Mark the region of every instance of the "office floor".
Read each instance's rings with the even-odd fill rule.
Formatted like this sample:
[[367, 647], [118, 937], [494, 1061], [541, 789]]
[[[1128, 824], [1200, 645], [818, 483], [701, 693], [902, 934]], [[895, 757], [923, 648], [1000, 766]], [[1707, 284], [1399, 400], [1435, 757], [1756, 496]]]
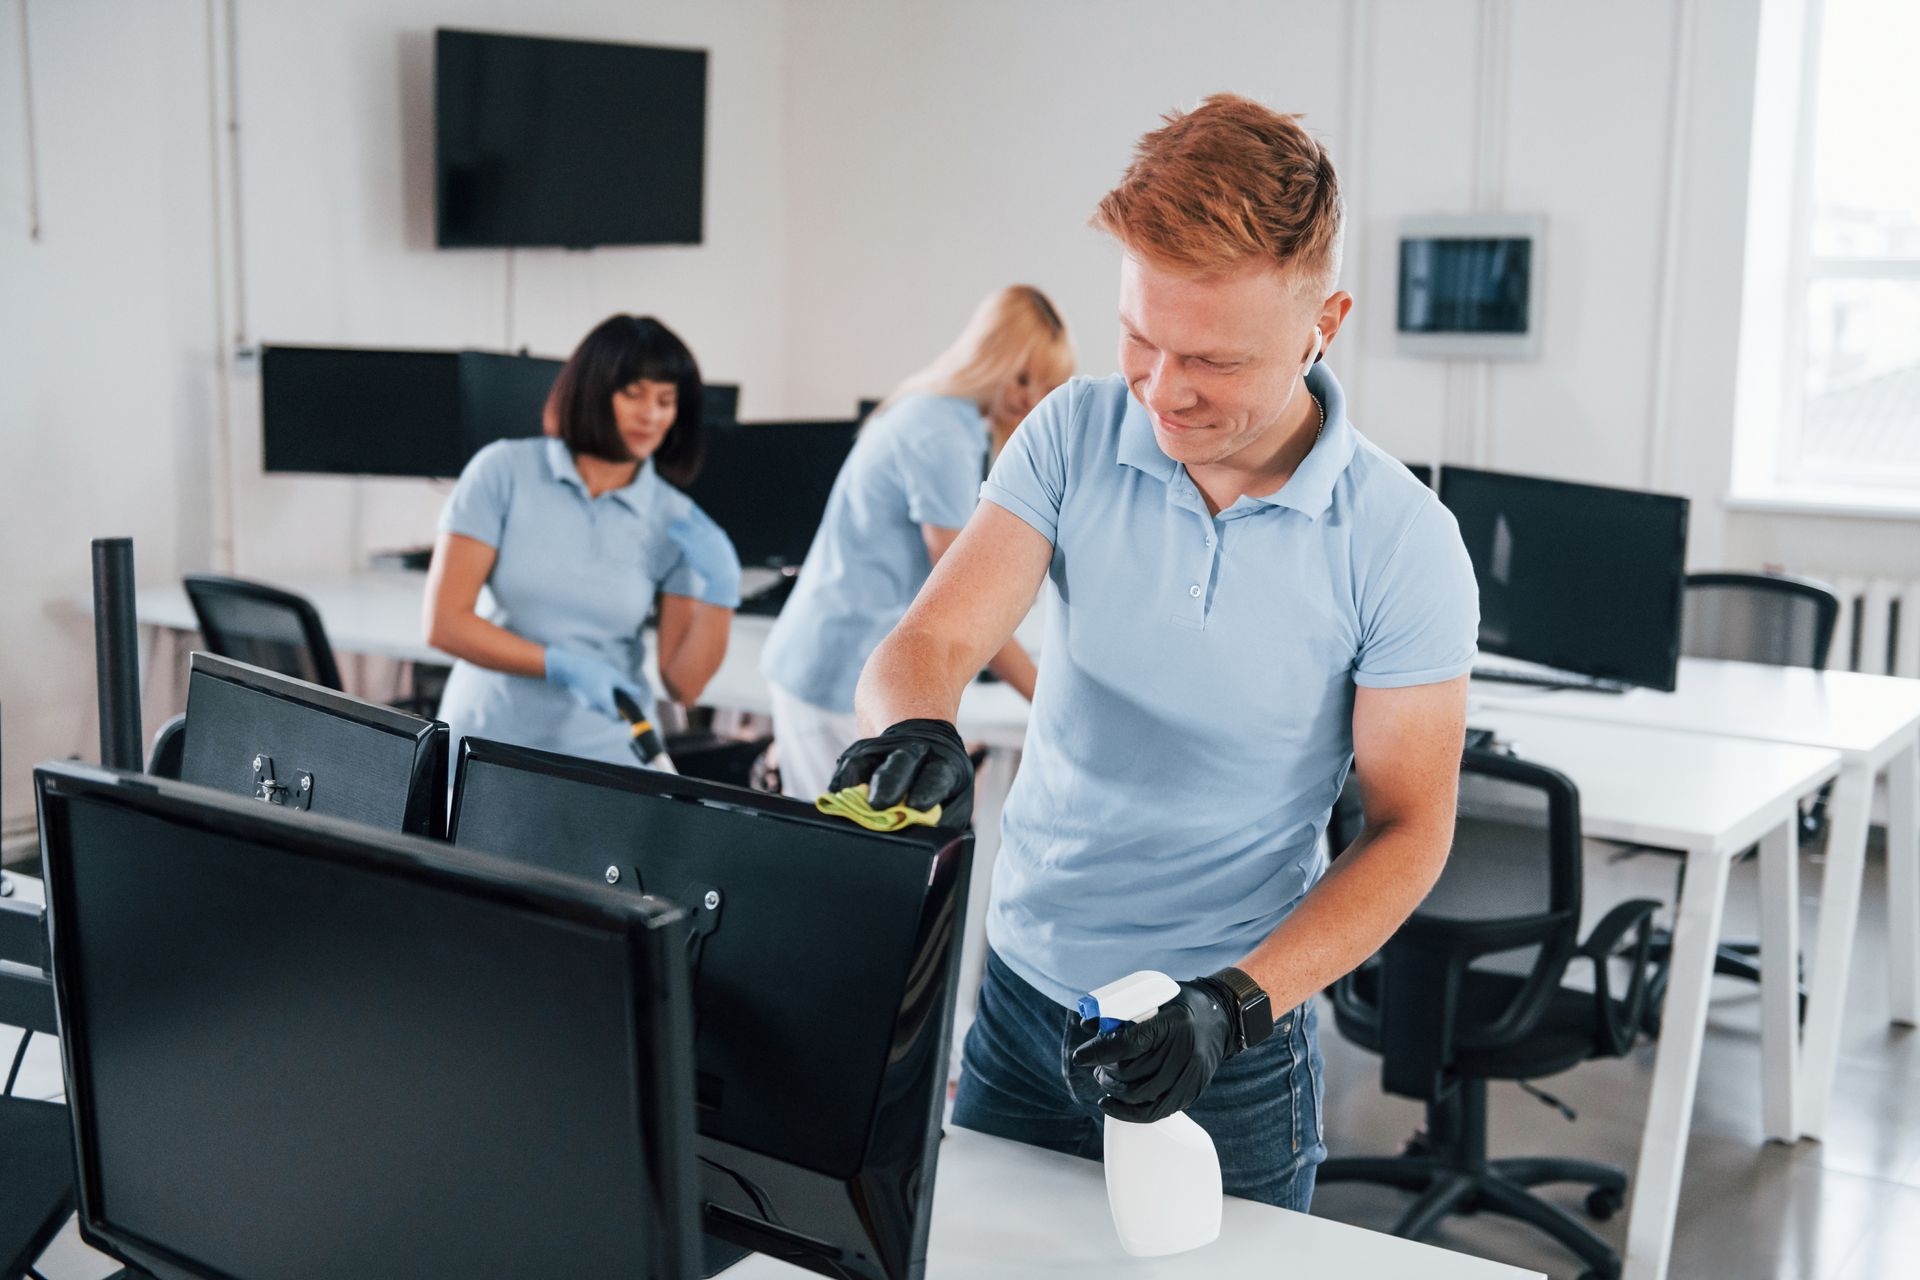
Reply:
[[[1883, 1280], [1920, 1274], [1920, 1031], [1894, 1027], [1885, 1021], [1887, 990], [1883, 832], [1875, 829], [1869, 862], [1830, 1140], [1786, 1146], [1760, 1143], [1758, 998], [1755, 986], [1719, 979], [1710, 1014], [1670, 1275], [1676, 1280]], [[1492, 1155], [1575, 1154], [1633, 1168], [1651, 1082], [1653, 1046], [1643, 1042], [1629, 1058], [1590, 1063], [1537, 1084], [1577, 1110], [1573, 1124], [1511, 1083], [1490, 1089], [1489, 1151]], [[1336, 1154], [1392, 1153], [1421, 1123], [1420, 1105], [1380, 1093], [1377, 1059], [1341, 1039], [1328, 1012], [1323, 1017], [1328, 1142]], [[1546, 1272], [1557, 1280], [1580, 1272], [1572, 1257], [1526, 1227], [1489, 1215], [1449, 1219], [1430, 1242]], [[1589, 921], [1614, 902], [1633, 896], [1671, 897], [1676, 860], [1656, 853], [1612, 861], [1612, 845], [1590, 844], [1586, 890]], [[1340, 1183], [1316, 1191], [1314, 1213], [1383, 1230], [1391, 1225], [1409, 1196], [1393, 1190]], [[1757, 866], [1750, 862], [1734, 868], [1725, 924], [1729, 937], [1757, 937]], [[1802, 853], [1803, 930], [1812, 933], [1822, 862], [1817, 847]], [[1545, 1194], [1578, 1215], [1583, 1192], [1569, 1187], [1546, 1189]], [[1596, 1227], [1617, 1248], [1624, 1246], [1626, 1217]]]

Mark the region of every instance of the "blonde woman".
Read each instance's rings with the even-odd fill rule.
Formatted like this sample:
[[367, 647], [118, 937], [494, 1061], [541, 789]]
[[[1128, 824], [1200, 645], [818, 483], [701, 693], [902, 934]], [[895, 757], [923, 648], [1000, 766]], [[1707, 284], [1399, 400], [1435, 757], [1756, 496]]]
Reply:
[[[772, 690], [774, 727], [784, 791], [810, 800], [825, 791], [840, 752], [860, 737], [854, 715], [854, 692], [863, 664], [900, 618], [973, 511], [987, 466], [1032, 407], [1072, 374], [1075, 356], [1067, 329], [1053, 305], [1038, 289], [1017, 284], [985, 298], [956, 342], [930, 365], [901, 384], [869, 419], [838, 477], [795, 588], [774, 626], [761, 665]], [[1035, 664], [1016, 641], [1010, 641], [989, 663], [990, 671], [1031, 699]]]

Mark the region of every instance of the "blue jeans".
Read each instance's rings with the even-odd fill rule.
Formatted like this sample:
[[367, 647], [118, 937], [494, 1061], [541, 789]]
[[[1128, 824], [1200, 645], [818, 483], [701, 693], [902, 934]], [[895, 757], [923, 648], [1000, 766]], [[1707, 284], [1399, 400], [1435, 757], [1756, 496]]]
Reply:
[[[1103, 1114], [1096, 1106], [1101, 1093], [1090, 1069], [1072, 1065], [1069, 1054], [1086, 1036], [1076, 1015], [1025, 983], [990, 949], [975, 1019], [967, 1035], [952, 1122], [959, 1126], [1096, 1160], [1101, 1159]], [[1317, 1021], [1312, 1002], [1278, 1015], [1270, 1039], [1225, 1061], [1188, 1114], [1214, 1138], [1226, 1193], [1304, 1212], [1309, 1209], [1317, 1164], [1326, 1158], [1321, 1109], [1324, 1065], [1317, 1044]]]

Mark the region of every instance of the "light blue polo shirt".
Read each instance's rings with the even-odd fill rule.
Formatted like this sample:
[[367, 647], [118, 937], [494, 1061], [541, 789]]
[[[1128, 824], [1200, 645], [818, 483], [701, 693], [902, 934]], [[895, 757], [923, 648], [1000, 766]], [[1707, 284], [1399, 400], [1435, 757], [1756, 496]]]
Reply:
[[857, 679], [868, 657], [902, 617], [932, 570], [921, 526], [961, 529], [975, 508], [989, 448], [988, 425], [974, 401], [962, 398], [910, 393], [868, 420], [841, 470], [795, 586], [768, 638], [761, 663], [762, 675], [802, 701], [828, 711], [852, 713]]
[[[555, 437], [498, 441], [483, 448], [465, 467], [440, 517], [439, 529], [491, 545], [498, 554], [480, 601], [479, 616], [530, 640], [592, 654], [631, 674], [645, 688], [643, 628], [658, 591], [697, 597], [700, 578], [667, 535], [667, 526], [693, 506], [692, 500], [659, 477], [649, 459], [628, 485], [591, 499], [568, 448]], [[511, 675], [457, 660], [446, 685], [438, 716], [449, 724], [455, 748], [463, 736], [474, 735], [623, 764], [635, 764], [626, 725], [587, 708], [566, 691], [539, 678]]]
[[1149, 418], [1120, 377], [1071, 380], [1035, 409], [999, 457], [981, 495], [1030, 524], [1052, 542], [1047, 621], [1025, 754], [1006, 805], [987, 928], [992, 947], [1023, 979], [1065, 1006], [1087, 991], [1142, 968], [1187, 980], [1241, 960], [1289, 913], [1326, 868], [1317, 841], [1351, 763], [1354, 689], [1440, 683], [1469, 672], [1475, 654], [1478, 613], [1476, 582], [1453, 517], [1422, 484], [1352, 427], [1334, 376], [1321, 364], [1306, 379], [1327, 413], [1323, 435], [1283, 488], [1212, 515], [1185, 470], [1159, 450]]

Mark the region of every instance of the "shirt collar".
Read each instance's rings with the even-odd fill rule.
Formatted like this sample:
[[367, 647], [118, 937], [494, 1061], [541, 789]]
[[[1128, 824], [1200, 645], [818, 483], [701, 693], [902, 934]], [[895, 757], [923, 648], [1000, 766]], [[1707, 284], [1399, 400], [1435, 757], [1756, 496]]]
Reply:
[[[580, 475], [574, 457], [564, 441], [556, 437], [547, 437], [546, 442], [546, 454], [549, 470], [554, 480], [575, 489], [584, 497], [590, 497], [588, 487]], [[644, 461], [629, 484], [603, 495], [615, 499], [636, 513], [641, 513], [646, 505], [646, 496], [657, 475], [650, 457]]]
[[[1273, 494], [1243, 497], [1242, 502], [1293, 508], [1316, 520], [1330, 505], [1335, 484], [1351, 460], [1356, 447], [1355, 432], [1346, 415], [1344, 393], [1331, 371], [1323, 364], [1315, 364], [1306, 375], [1306, 384], [1325, 410], [1325, 425], [1320, 437], [1286, 483]], [[1170, 484], [1181, 468], [1159, 448], [1147, 410], [1131, 397], [1121, 427], [1116, 460]]]

